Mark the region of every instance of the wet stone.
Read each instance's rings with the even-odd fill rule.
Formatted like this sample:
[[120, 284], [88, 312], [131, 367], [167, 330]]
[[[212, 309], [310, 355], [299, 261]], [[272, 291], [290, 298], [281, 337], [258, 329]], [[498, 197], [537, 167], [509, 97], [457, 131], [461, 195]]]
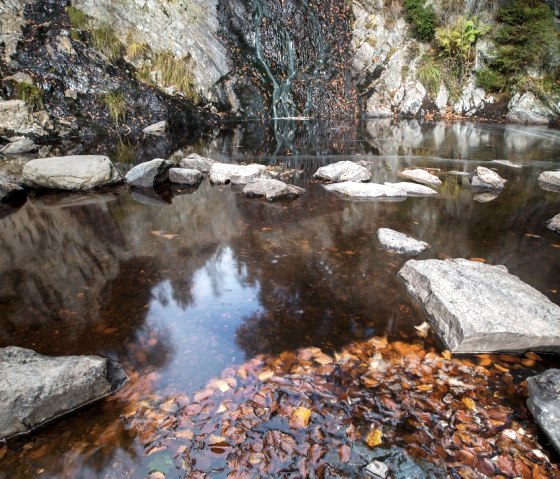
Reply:
[[484, 167], [477, 167], [476, 173], [471, 182], [471, 186], [474, 188], [492, 190], [499, 190], [503, 189], [506, 182], [506, 180], [502, 178], [496, 173], [489, 169]]
[[558, 452], [560, 452], [560, 369], [549, 369], [543, 373], [527, 379], [529, 396], [527, 404], [536, 421], [549, 438]]
[[22, 154], [30, 152], [35, 150], [39, 147], [29, 138], [19, 138], [12, 141], [0, 149], [0, 153], [9, 155], [14, 154]]
[[316, 179], [333, 182], [333, 183], [350, 181], [357, 182], [367, 182], [371, 180], [371, 172], [363, 166], [351, 161], [341, 161], [322, 167], [320, 167], [313, 176]]
[[25, 191], [23, 187], [13, 178], [5, 174], [0, 172], [0, 202], [9, 201], [9, 200], [18, 196], [25, 195]]
[[399, 254], [417, 255], [429, 247], [428, 243], [422, 242], [407, 236], [405, 234], [386, 228], [380, 228], [377, 233], [378, 240], [385, 248], [391, 252]]
[[180, 166], [183, 168], [195, 169], [205, 174], [209, 173], [211, 167], [216, 161], [212, 159], [204, 157], [195, 153], [192, 153], [187, 157], [180, 161]]
[[169, 181], [172, 183], [190, 186], [196, 186], [202, 181], [203, 177], [203, 173], [198, 170], [194, 169], [182, 168], [171, 168], [169, 171]]
[[385, 182], [384, 185], [391, 186], [400, 189], [404, 190], [410, 196], [437, 196], [438, 192], [429, 187], [415, 183], [409, 182], [401, 182], [395, 183]]
[[547, 223], [547, 227], [553, 231], [560, 234], [560, 214], [559, 214], [550, 219]]
[[216, 162], [210, 167], [209, 175], [210, 181], [215, 184], [225, 184], [229, 183], [236, 184], [246, 184], [257, 178], [262, 178], [266, 176], [267, 172], [266, 166], [257, 164], [242, 165], [221, 163]]
[[150, 161], [142, 163], [132, 168], [125, 176], [126, 182], [131, 186], [143, 188], [152, 188], [158, 184], [167, 181], [169, 178], [169, 170], [175, 165], [172, 161], [160, 159], [155, 159]]
[[556, 191], [560, 191], [560, 170], [556, 171], [546, 171], [540, 174], [538, 178], [539, 183], [544, 189]]
[[243, 192], [247, 197], [265, 197], [267, 201], [274, 201], [286, 199], [290, 200], [298, 197], [306, 191], [304, 189], [275, 179], [257, 179], [250, 182], [244, 187]]
[[423, 169], [407, 169], [399, 172], [398, 176], [402, 178], [408, 179], [419, 183], [431, 186], [441, 186], [441, 180], [436, 176]]
[[343, 182], [341, 183], [335, 183], [323, 186], [326, 190], [354, 199], [388, 199], [403, 200], [408, 196], [405, 190], [391, 186], [373, 183]]

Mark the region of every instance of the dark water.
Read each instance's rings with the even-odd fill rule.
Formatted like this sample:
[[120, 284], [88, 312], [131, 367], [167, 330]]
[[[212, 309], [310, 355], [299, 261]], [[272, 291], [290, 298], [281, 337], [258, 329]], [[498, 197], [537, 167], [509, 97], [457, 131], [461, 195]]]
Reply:
[[[432, 244], [419, 258], [448, 257], [481, 258], [491, 264], [501, 264], [560, 305], [560, 237], [545, 228], [545, 222], [560, 211], [560, 194], [540, 189], [536, 180], [541, 171], [560, 168], [560, 133], [549, 129], [500, 126], [378, 121], [354, 125], [333, 125], [318, 123], [247, 124], [188, 145], [170, 157], [178, 158], [193, 151], [224, 161], [258, 162], [297, 169], [293, 182], [309, 190], [305, 196], [291, 203], [270, 204], [245, 197], [234, 186], [211, 186], [206, 179], [196, 191], [165, 187], [156, 194], [119, 188], [90, 194], [36, 194], [18, 208], [3, 209], [0, 224], [0, 347], [11, 345], [32, 348], [44, 354], [102, 354], [121, 361], [134, 378], [130, 401], [180, 392], [191, 394], [227, 367], [241, 363], [259, 353], [272, 354], [310, 345], [333, 351], [354, 340], [386, 334], [391, 338], [410, 338], [425, 318], [411, 301], [395, 275], [407, 258], [391, 255], [379, 248], [375, 233], [380, 226], [394, 228]], [[0, 477], [146, 477], [151, 462], [119, 421], [127, 401], [102, 402], [14, 443], [0, 464]], [[479, 165], [494, 167], [510, 183], [497, 199], [484, 203], [474, 200], [466, 177], [447, 175], [437, 198], [410, 198], [400, 202], [351, 202], [329, 193], [310, 178], [319, 166], [343, 159], [366, 160], [376, 181], [396, 181], [396, 173], [405, 166], [419, 166], [471, 172]], [[3, 160], [4, 170], [17, 171], [22, 161]], [[489, 162], [498, 158], [522, 165], [518, 169]]]

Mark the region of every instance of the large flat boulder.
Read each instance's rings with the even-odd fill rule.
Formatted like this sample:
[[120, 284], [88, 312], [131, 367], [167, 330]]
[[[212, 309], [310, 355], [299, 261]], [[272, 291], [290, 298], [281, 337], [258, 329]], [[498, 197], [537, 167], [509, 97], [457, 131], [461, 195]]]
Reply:
[[398, 176], [402, 178], [423, 184], [431, 186], [440, 186], [442, 183], [440, 179], [436, 176], [432, 174], [425, 170], [417, 168], [418, 169], [407, 169], [402, 171], [398, 173]]
[[209, 173], [211, 167], [216, 161], [212, 159], [199, 155], [195, 153], [191, 153], [190, 155], [180, 161], [180, 165], [182, 168], [195, 169], [205, 174]]
[[258, 164], [241, 165], [235, 164], [220, 163], [216, 162], [211, 165], [209, 173], [209, 178], [212, 183], [217, 184], [225, 184], [229, 183], [234, 184], [246, 184], [257, 178], [266, 178], [267, 170], [266, 166]]
[[108, 395], [119, 389], [126, 382], [127, 376], [118, 364], [108, 359], [95, 356], [76, 356], [50, 357], [41, 355], [31, 350], [15, 347], [0, 348], [0, 434], [0, 440], [27, 432], [51, 420]]
[[437, 191], [427, 186], [421, 185], [416, 183], [408, 182], [398, 182], [396, 183], [386, 182], [383, 184], [390, 186], [406, 191], [408, 196], [418, 196], [422, 197], [427, 196], [437, 196]]
[[75, 155], [70, 156], [43, 158], [29, 161], [25, 165], [22, 172], [23, 180], [32, 187], [62, 190], [89, 190], [122, 182], [122, 177], [108, 157], [99, 155]]
[[263, 179], [255, 179], [244, 186], [243, 193], [249, 197], [265, 197], [267, 201], [288, 200], [294, 199], [305, 193], [305, 189], [274, 179]]
[[560, 452], [560, 369], [550, 369], [540, 374], [527, 379], [529, 396], [527, 404], [536, 422], [547, 435], [558, 452]]
[[417, 255], [426, 249], [430, 247], [428, 243], [417, 240], [404, 234], [388, 228], [380, 228], [377, 233], [378, 240], [382, 244], [384, 248], [391, 252], [399, 254]]
[[432, 259], [420, 261], [410, 259], [399, 272], [410, 293], [417, 298], [424, 308], [434, 328], [451, 351], [461, 353], [495, 352], [500, 351], [522, 352], [528, 350], [560, 352], [560, 307], [551, 302], [546, 296], [509, 273], [505, 266], [494, 266], [462, 259], [439, 260]]
[[407, 194], [405, 190], [392, 186], [373, 183], [347, 182], [340, 183], [334, 183], [323, 186], [326, 190], [337, 193], [345, 197], [364, 200], [371, 199], [393, 199], [397, 200], [406, 198]]
[[154, 159], [135, 166], [130, 170], [128, 172], [125, 177], [127, 183], [133, 187], [142, 188], [153, 188], [158, 184], [167, 181], [169, 178], [169, 170], [175, 165], [172, 161], [161, 159]]
[[169, 171], [169, 182], [177, 184], [191, 186], [196, 186], [202, 181], [203, 177], [203, 173], [198, 170], [194, 169], [186, 168], [171, 168]]
[[371, 180], [371, 172], [363, 166], [351, 161], [342, 161], [327, 165], [318, 169], [313, 176], [316, 179], [332, 182], [344, 182], [348, 181], [361, 182], [367, 182]]
[[556, 191], [560, 191], [560, 170], [556, 171], [546, 171], [540, 174], [538, 178], [538, 181], [541, 187], [548, 190]]

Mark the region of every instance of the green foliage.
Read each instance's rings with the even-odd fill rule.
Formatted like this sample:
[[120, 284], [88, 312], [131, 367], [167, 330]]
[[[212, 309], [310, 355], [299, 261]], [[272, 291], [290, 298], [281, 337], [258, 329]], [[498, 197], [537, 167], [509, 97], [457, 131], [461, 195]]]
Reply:
[[507, 76], [504, 75], [498, 71], [487, 67], [485, 67], [480, 69], [475, 72], [476, 77], [477, 85], [482, 88], [486, 91], [495, 93], [500, 92], [505, 90], [507, 85], [508, 80]]
[[82, 29], [86, 28], [88, 22], [88, 18], [86, 14], [82, 11], [72, 6], [68, 6], [66, 10], [68, 15], [71, 26], [76, 29]]
[[424, 54], [420, 61], [417, 73], [418, 79], [430, 94], [435, 95], [439, 91], [442, 75], [441, 71], [435, 59], [432, 55]]
[[43, 102], [43, 97], [42, 90], [36, 86], [30, 83], [24, 82], [17, 82], [15, 85], [15, 93], [18, 99], [25, 101], [31, 111], [38, 111], [42, 109], [44, 105]]
[[469, 61], [473, 51], [473, 47], [479, 37], [488, 31], [488, 28], [484, 25], [479, 24], [476, 18], [469, 19], [461, 16], [450, 26], [437, 28], [435, 34], [436, 41], [442, 55], [448, 56], [452, 58], [459, 58], [463, 61]]
[[192, 63], [190, 59], [176, 59], [172, 52], [166, 51], [156, 53], [154, 60], [154, 68], [160, 72], [162, 83], [166, 86], [175, 88], [182, 93], [188, 98], [196, 102], [198, 98], [194, 85], [194, 81], [192, 73]]
[[111, 117], [117, 126], [125, 120], [126, 114], [126, 100], [122, 92], [117, 90], [111, 90], [103, 95], [101, 102], [108, 110]]
[[436, 19], [435, 12], [432, 5], [426, 5], [426, 0], [404, 0], [403, 7], [404, 5], [405, 20], [411, 25], [414, 36], [419, 40], [429, 42], [434, 38]]
[[122, 57], [123, 47], [116, 35], [108, 24], [101, 24], [100, 26], [91, 30], [91, 39], [93, 47], [105, 56], [110, 62]]

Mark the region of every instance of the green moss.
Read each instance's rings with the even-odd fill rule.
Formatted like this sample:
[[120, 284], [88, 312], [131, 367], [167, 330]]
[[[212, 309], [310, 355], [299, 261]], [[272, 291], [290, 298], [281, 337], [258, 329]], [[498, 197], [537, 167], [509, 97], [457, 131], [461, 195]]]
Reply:
[[438, 92], [440, 87], [442, 76], [441, 70], [435, 59], [432, 55], [425, 54], [420, 61], [417, 73], [418, 80], [422, 83], [429, 93], [435, 96]]
[[110, 62], [122, 57], [123, 47], [119, 40], [112, 29], [108, 24], [102, 24], [98, 27], [90, 30], [92, 46], [106, 57]]
[[414, 36], [419, 40], [427, 42], [431, 41], [434, 37], [436, 21], [434, 8], [424, 0], [404, 0], [403, 6], [406, 20], [411, 25]]
[[117, 126], [118, 125], [125, 121], [126, 115], [126, 100], [122, 92], [118, 90], [113, 90], [104, 94], [101, 100], [101, 102], [108, 110], [111, 117]]
[[21, 100], [26, 102], [31, 111], [38, 111], [42, 109], [44, 105], [43, 100], [43, 94], [41, 89], [34, 85], [29, 83], [23, 82], [19, 82], [15, 84], [15, 91], [17, 98]]
[[86, 14], [82, 11], [72, 6], [68, 6], [66, 10], [68, 15], [71, 26], [76, 29], [82, 29], [86, 28], [88, 22], [88, 18]]
[[503, 91], [506, 89], [508, 78], [500, 72], [487, 67], [475, 71], [477, 85], [485, 90], [485, 91], [495, 93]]

